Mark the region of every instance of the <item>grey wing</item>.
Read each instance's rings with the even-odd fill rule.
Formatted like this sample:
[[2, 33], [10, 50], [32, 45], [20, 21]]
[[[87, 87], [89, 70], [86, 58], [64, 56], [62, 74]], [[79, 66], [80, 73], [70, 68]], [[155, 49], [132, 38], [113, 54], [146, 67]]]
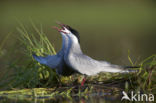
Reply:
[[55, 68], [59, 66], [61, 62], [62, 58], [62, 56], [58, 55], [50, 55], [45, 57], [34, 55], [36, 54], [33, 54], [33, 58], [41, 64], [47, 65], [47, 66], [51, 68]]
[[70, 56], [68, 62], [70, 62], [66, 64], [68, 64], [74, 69], [79, 72], [83, 74], [90, 75], [95, 73], [98, 65], [96, 62], [97, 61], [95, 61], [91, 58], [85, 55], [81, 54], [82, 55], [75, 55], [77, 54]]
[[70, 64], [72, 68], [83, 74], [90, 75], [94, 75], [100, 72], [115, 72], [113, 73], [118, 72], [127, 72], [127, 70], [123, 70], [120, 66], [111, 64], [111, 63], [105, 61], [101, 61], [95, 60], [91, 58], [88, 56], [82, 54], [80, 55], [74, 55], [70, 56], [69, 64]]

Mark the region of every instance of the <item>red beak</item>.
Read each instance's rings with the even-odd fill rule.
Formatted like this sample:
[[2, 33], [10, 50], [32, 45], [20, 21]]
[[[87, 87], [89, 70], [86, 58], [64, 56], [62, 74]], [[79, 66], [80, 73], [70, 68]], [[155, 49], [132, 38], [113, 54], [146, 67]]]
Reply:
[[57, 31], [62, 32], [66, 34], [67, 34], [67, 33], [63, 31], [66, 26], [66, 25], [59, 22], [55, 22], [62, 28], [60, 30], [59, 28], [55, 26], [51, 27], [57, 30]]

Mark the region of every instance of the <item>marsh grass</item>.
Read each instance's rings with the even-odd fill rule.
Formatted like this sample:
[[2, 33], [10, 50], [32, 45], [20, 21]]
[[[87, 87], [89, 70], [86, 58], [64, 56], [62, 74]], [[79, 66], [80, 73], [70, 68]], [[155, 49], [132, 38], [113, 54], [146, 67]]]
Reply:
[[[17, 64], [21, 60], [17, 60], [8, 65], [8, 71], [14, 71], [10, 74], [6, 73], [2, 78], [0, 82], [0, 86], [3, 90], [6, 89], [13, 89], [13, 91], [6, 91], [0, 92], [0, 95], [4, 95], [5, 93], [10, 94], [12, 96], [16, 95], [16, 93], [24, 96], [29, 95], [36, 97], [41, 96], [45, 96], [52, 97], [57, 95], [69, 97], [74, 93], [76, 95], [80, 96], [84, 95], [93, 91], [95, 92], [98, 85], [103, 91], [103, 87], [105, 87], [104, 92], [111, 90], [115, 92], [118, 92], [123, 90], [127, 91], [127, 92], [132, 90], [135, 91], [139, 91], [156, 93], [156, 78], [155, 80], [156, 72], [156, 55], [153, 55], [140, 62], [139, 65], [141, 66], [138, 73], [126, 74], [122, 74], [122, 75], [117, 73], [113, 74], [109, 73], [99, 73], [99, 74], [95, 76], [87, 77], [86, 85], [82, 88], [78, 87], [82, 77], [81, 76], [83, 75], [75, 74], [68, 77], [61, 77], [56, 74], [55, 70], [49, 68], [45, 66], [40, 64], [33, 59], [32, 54], [33, 53], [34, 53], [39, 56], [43, 56], [47, 54], [51, 54], [52, 55], [56, 54], [55, 50], [52, 45], [43, 31], [42, 25], [40, 25], [40, 30], [31, 20], [32, 27], [35, 32], [35, 33], [26, 28], [23, 24], [19, 22], [20, 27], [17, 27], [17, 31], [19, 32], [18, 38], [22, 46], [22, 51], [21, 52], [25, 55], [27, 60], [22, 61], [25, 62], [23, 66]], [[128, 58], [131, 64], [134, 65], [134, 64], [130, 57], [130, 52], [128, 52]], [[62, 88], [57, 88], [58, 84]], [[3, 41], [1, 45], [4, 45]], [[45, 88], [46, 89], [41, 89], [41, 88]], [[27, 88], [29, 89], [24, 89]], [[47, 89], [50, 88], [52, 89]], [[23, 90], [18, 90], [21, 89]]]
[[156, 94], [156, 87], [155, 89], [156, 85], [156, 78], [155, 80], [156, 73], [156, 55], [151, 55], [153, 56], [148, 57], [141, 62], [140, 65], [141, 65], [140, 70], [133, 78], [132, 76], [131, 83], [132, 88], [135, 88], [135, 90], [138, 90], [146, 92], [151, 92], [155, 94]]
[[[0, 86], [6, 88], [26, 88], [45, 87], [52, 86], [56, 85], [58, 80], [56, 79], [58, 78], [54, 70], [51, 69], [45, 66], [41, 65], [35, 61], [32, 57], [32, 53], [34, 53], [37, 55], [43, 56], [45, 54], [56, 54], [56, 53], [52, 45], [49, 41], [47, 37], [44, 33], [41, 25], [40, 27], [40, 31], [33, 22], [31, 22], [32, 26], [32, 27], [35, 31], [35, 34], [30, 31], [27, 31], [27, 30], [22, 23], [19, 22], [20, 27], [17, 27], [17, 31], [20, 33], [17, 36], [20, 42], [23, 47], [21, 47], [23, 51], [21, 51], [25, 56], [27, 60], [25, 60], [23, 61], [25, 65], [24, 66], [18, 65], [20, 61], [21, 60], [14, 60], [10, 65], [9, 63], [8, 70], [10, 71], [14, 71], [10, 74], [12, 75], [7, 75], [8, 73], [4, 76], [2, 81], [1, 80]], [[3, 81], [4, 80], [6, 79], [9, 78], [7, 81]], [[3, 45], [4, 45], [3, 41], [2, 44]], [[7, 35], [6, 39], [8, 37]]]

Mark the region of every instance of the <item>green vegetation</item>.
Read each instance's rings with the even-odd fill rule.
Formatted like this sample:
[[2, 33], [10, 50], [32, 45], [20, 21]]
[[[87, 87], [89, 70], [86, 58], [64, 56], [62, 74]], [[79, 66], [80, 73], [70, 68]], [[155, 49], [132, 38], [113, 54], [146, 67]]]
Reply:
[[[156, 75], [156, 55], [151, 56], [147, 58], [143, 61], [138, 64], [141, 66], [139, 72], [135, 74], [134, 73], [130, 74], [125, 74], [121, 75], [117, 73], [113, 74], [109, 73], [99, 73], [98, 75], [90, 77], [87, 77], [87, 81], [84, 87], [80, 87], [80, 82], [82, 78], [82, 75], [76, 74], [72, 75], [68, 77], [61, 77], [56, 74], [55, 70], [53, 70], [45, 66], [40, 64], [33, 59], [32, 57], [32, 53], [39, 55], [52, 54], [56, 54], [52, 44], [49, 41], [43, 30], [41, 25], [39, 30], [36, 26], [32, 21], [32, 26], [36, 33], [35, 34], [28, 31], [24, 25], [20, 23], [20, 27], [17, 28], [18, 31], [20, 35], [18, 37], [21, 44], [22, 42], [22, 51], [21, 52], [25, 55], [26, 59], [23, 60], [24, 64], [25, 65], [20, 65], [18, 64], [19, 60], [13, 61], [12, 62], [6, 69], [8, 70], [5, 74], [0, 81], [0, 88], [3, 90], [10, 90], [8, 91], [2, 91], [0, 92], [0, 96], [6, 96], [11, 98], [16, 97], [24, 98], [29, 97], [29, 98], [36, 97], [44, 97], [53, 98], [56, 96], [61, 96], [71, 98], [72, 95], [83, 96], [90, 93], [97, 91], [101, 88], [104, 92], [110, 92], [110, 89], [112, 94], [121, 92], [122, 90], [129, 91], [133, 90], [138, 91], [149, 92], [156, 93], [156, 79], [154, 78]], [[128, 58], [132, 65], [134, 64], [129, 55]], [[8, 71], [12, 71], [12, 73], [7, 73]], [[2, 42], [2, 45], [4, 45], [4, 42]], [[122, 87], [118, 86], [122, 84]], [[97, 85], [99, 89], [95, 89], [97, 88]], [[5, 38], [4, 41], [6, 40]]]
[[[40, 32], [32, 22], [32, 25], [33, 27], [36, 32], [37, 35], [31, 34], [33, 33], [28, 33], [28, 32], [22, 24], [20, 22], [20, 28], [17, 28], [20, 34], [19, 39], [20, 43], [21, 42], [25, 49], [21, 52], [24, 53], [27, 59], [27, 60], [24, 61], [25, 66], [20, 66], [17, 64], [19, 61], [20, 60], [15, 61], [11, 61], [14, 62], [10, 64], [9, 68], [13, 70], [13, 74], [9, 75], [6, 72], [5, 78], [12, 78], [7, 82], [9, 83], [8, 88], [26, 88], [43, 87], [47, 87], [49, 84], [50, 83], [54, 85], [57, 84], [57, 77], [55, 72], [51, 69], [47, 67], [41, 65], [33, 60], [32, 55], [32, 53], [34, 53], [38, 55], [49, 54], [55, 54], [55, 51], [52, 45], [49, 41], [46, 36], [43, 32], [41, 26], [41, 28]], [[1, 82], [1, 86], [5, 86], [6, 89], [6, 84], [2, 80]]]

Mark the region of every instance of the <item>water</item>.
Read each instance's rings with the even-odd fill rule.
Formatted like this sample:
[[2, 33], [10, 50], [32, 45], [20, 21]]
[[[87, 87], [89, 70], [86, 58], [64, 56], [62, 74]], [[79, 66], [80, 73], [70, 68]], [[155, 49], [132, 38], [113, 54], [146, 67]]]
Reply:
[[92, 94], [80, 97], [78, 96], [73, 96], [68, 98], [60, 97], [59, 96], [54, 98], [45, 97], [33, 98], [24, 98], [20, 99], [15, 97], [9, 98], [4, 97], [0, 97], [0, 102], [3, 103], [117, 103], [121, 101], [121, 95], [113, 95], [110, 93], [103, 93], [99, 94], [95, 93], [92, 93]]

